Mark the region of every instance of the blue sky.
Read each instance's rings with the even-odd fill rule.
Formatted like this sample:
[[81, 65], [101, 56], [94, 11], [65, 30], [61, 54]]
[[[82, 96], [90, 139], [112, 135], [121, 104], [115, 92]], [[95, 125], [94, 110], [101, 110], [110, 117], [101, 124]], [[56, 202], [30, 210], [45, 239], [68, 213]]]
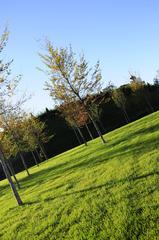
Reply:
[[95, 63], [99, 59], [101, 64], [104, 86], [111, 80], [116, 86], [129, 82], [129, 72], [137, 72], [146, 81], [152, 82], [157, 70], [159, 67], [159, 33], [158, 29], [159, 23], [159, 1], [155, 0], [136, 0], [132, 1], [128, 0], [84, 0], [77, 1], [69, 0], [63, 0], [59, 1], [49, 0], [42, 1], [34, 0], [23, 1], [17, 0], [12, 1], [6, 0], [1, 2], [0, 27], [1, 32], [7, 24], [10, 31], [10, 38], [5, 53], [5, 59], [13, 58], [12, 74], [23, 74], [21, 88], [23, 92], [25, 91], [33, 94], [32, 100], [27, 103], [27, 107], [35, 113], [42, 111], [47, 107], [53, 109], [54, 103], [43, 89], [44, 82], [49, 78], [37, 69], [37, 67], [42, 67], [41, 61], [37, 52], [43, 52], [44, 41], [46, 37], [50, 40], [57, 46], [66, 46], [71, 43], [73, 48], [77, 53], [84, 52], [91, 65]]

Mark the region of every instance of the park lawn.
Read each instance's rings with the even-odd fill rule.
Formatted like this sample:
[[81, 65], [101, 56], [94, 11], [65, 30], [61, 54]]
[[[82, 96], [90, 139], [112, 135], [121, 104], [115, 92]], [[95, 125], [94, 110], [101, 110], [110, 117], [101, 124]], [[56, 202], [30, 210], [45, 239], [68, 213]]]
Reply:
[[134, 240], [138, 239], [147, 240], [152, 240], [159, 239], [159, 112], [157, 112], [109, 133], [104, 136], [107, 140], [107, 144], [103, 144], [99, 138], [89, 142], [87, 148], [83, 145], [77, 147], [44, 162], [38, 167], [30, 168], [31, 176], [27, 177], [25, 172], [19, 173], [17, 176], [22, 186], [19, 192], [24, 203], [22, 207], [17, 206], [6, 180], [0, 181], [0, 239], [15, 240], [44, 240], [55, 239], [59, 240], [64, 239], [74, 240], [85, 239], [98, 240], [102, 239], [123, 240]]

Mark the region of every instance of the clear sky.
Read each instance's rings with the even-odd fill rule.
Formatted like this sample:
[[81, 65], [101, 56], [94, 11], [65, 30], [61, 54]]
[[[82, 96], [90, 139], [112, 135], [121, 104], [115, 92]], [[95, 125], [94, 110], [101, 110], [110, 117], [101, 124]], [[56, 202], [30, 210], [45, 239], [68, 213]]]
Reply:
[[96, 60], [100, 59], [104, 85], [105, 85], [111, 80], [116, 86], [129, 82], [129, 72], [137, 72], [145, 81], [152, 82], [153, 78], [156, 74], [156, 71], [159, 67], [159, 6], [159, 0], [75, 0], [44, 0], [29, 0], [25, 1], [17, 0], [12, 1], [6, 0], [0, 2], [0, 30], [2, 31], [4, 26], [8, 25], [10, 32], [10, 36], [6, 51], [6, 59], [13, 58], [12, 74], [23, 74], [21, 88], [22, 90], [33, 94], [32, 100], [26, 105], [35, 113], [43, 111], [46, 107], [53, 108], [54, 103], [43, 89], [44, 82], [49, 78], [43, 73], [36, 69], [42, 66], [38, 53], [43, 51], [42, 47], [46, 37], [50, 40], [57, 46], [66, 46], [71, 43], [73, 48], [77, 53], [84, 52], [91, 65], [95, 64]]

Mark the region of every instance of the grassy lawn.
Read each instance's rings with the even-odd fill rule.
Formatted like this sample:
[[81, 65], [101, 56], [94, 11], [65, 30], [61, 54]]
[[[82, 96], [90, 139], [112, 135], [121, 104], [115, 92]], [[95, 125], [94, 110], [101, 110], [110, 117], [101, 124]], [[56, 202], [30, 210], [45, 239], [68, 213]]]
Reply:
[[0, 182], [0, 239], [15, 240], [44, 240], [55, 239], [59, 240], [64, 239], [74, 240], [85, 239], [98, 240], [102, 239], [125, 240], [137, 240], [135, 239], [152, 240], [159, 239], [159, 111], [142, 119], [109, 133], [105, 135], [107, 142], [104, 146], [99, 138], [88, 143], [88, 148], [82, 145], [55, 157], [41, 164], [40, 167], [34, 167], [30, 169], [31, 176], [27, 177], [25, 172], [18, 174], [22, 188], [19, 192], [25, 205], [21, 207], [17, 206], [6, 180]]

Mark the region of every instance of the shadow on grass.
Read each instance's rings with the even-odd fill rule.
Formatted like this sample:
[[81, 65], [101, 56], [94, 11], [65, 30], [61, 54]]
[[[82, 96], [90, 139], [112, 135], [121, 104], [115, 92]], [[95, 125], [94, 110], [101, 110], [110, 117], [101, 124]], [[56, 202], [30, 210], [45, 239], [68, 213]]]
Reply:
[[111, 147], [117, 144], [119, 144], [119, 140], [113, 141], [107, 145], [107, 150], [105, 149], [105, 145], [100, 148], [94, 149], [100, 152], [95, 156], [96, 152], [88, 152], [85, 155], [81, 156], [77, 154], [73, 155], [76, 156], [72, 159], [66, 162], [64, 162], [48, 168], [32, 174], [28, 177], [23, 178], [20, 182], [25, 183], [25, 187], [23, 188], [27, 188], [35, 185], [39, 185], [43, 183], [45, 183], [48, 178], [51, 178], [51, 180], [54, 180], [65, 174], [70, 174], [76, 170], [89, 168], [111, 161], [115, 158], [119, 158], [121, 162], [122, 160], [126, 161], [126, 159], [134, 154], [137, 154], [149, 152], [152, 148], [153, 150], [156, 142], [156, 148], [158, 148], [158, 140], [156, 137], [148, 140], [137, 143], [129, 143], [129, 135], [126, 136], [128, 137], [121, 139], [121, 141], [125, 141], [125, 145], [120, 145], [115, 148]]
[[157, 123], [156, 125], [148, 127], [149, 128], [144, 128], [144, 127], [141, 129], [135, 131], [134, 129], [133, 131], [131, 130], [127, 133], [129, 134], [125, 134], [118, 139], [110, 145], [115, 146], [121, 143], [125, 143], [126, 141], [126, 144], [128, 140], [133, 139], [136, 137], [143, 135], [147, 135], [146, 134], [157, 132], [155, 131], [159, 130], [159, 126]]
[[5, 195], [6, 191], [9, 187], [9, 184], [5, 184], [5, 185], [0, 187], [0, 196], [1, 196]]
[[[71, 159], [66, 162], [61, 163], [51, 167], [32, 174], [30, 177], [26, 177], [20, 180], [21, 184], [25, 183], [25, 186], [21, 188], [26, 188], [36, 186], [46, 182], [47, 179], [50, 178], [54, 180], [65, 174], [71, 174], [74, 170], [90, 168], [113, 160], [114, 158], [118, 158], [122, 161], [128, 159], [126, 158], [134, 154], [139, 154], [148, 152], [156, 146], [158, 149], [158, 140], [156, 137], [143, 141], [132, 143], [128, 140], [140, 135], [154, 132], [159, 128], [157, 124], [148, 128], [140, 129], [136, 131], [132, 132], [131, 131], [123, 137], [120, 137], [116, 139], [106, 143], [105, 145], [101, 144], [101, 147], [96, 148], [92, 148], [92, 144], [90, 144], [90, 153], [89, 151], [89, 147], [82, 146], [82, 148], [79, 148], [77, 152], [70, 153], [68, 152], [66, 156], [63, 156]], [[1, 193], [5, 192], [9, 185], [5, 185], [0, 187]], [[79, 154], [84, 153], [81, 155]], [[94, 146], [94, 141], [93, 144]], [[96, 154], [97, 151], [97, 156]]]
[[[108, 190], [114, 187], [116, 187], [121, 184], [126, 184], [124, 183], [129, 182], [133, 181], [133, 182], [137, 180], [143, 179], [151, 176], [158, 175], [159, 175], [159, 173], [158, 171], [154, 171], [147, 174], [144, 174], [139, 176], [133, 177], [135, 176], [129, 176], [125, 178], [117, 180], [112, 180], [107, 182], [107, 183], [95, 186], [93, 186], [89, 188], [82, 189], [78, 191], [73, 191], [75, 192], [68, 193], [53, 197], [49, 197], [43, 200], [46, 202], [51, 201], [59, 198], [70, 196], [71, 195], [85, 193], [95, 191], [100, 189], [103, 188], [106, 190]], [[152, 193], [152, 189], [147, 193], [146, 191], [146, 194], [150, 194]], [[157, 187], [156, 187], [154, 191], [158, 189], [159, 187], [159, 186]]]

